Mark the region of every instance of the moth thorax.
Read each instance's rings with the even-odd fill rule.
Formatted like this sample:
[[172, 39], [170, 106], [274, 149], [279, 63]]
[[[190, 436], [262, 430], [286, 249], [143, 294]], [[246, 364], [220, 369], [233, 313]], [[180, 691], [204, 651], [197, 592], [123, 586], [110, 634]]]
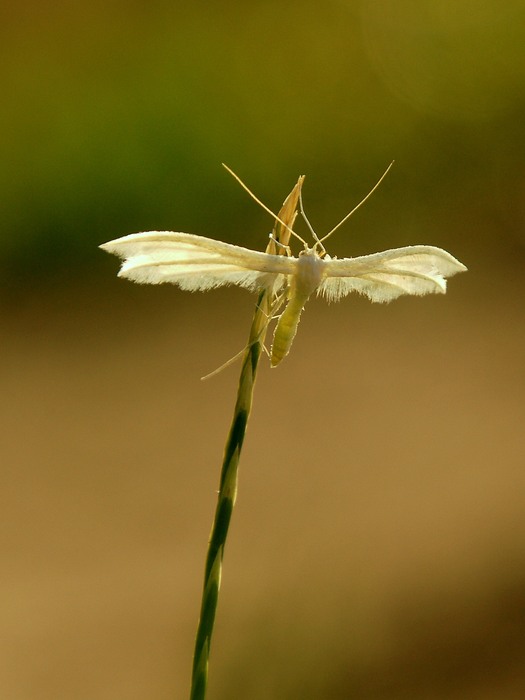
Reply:
[[294, 276], [295, 290], [298, 295], [309, 297], [318, 287], [323, 279], [323, 271], [325, 266], [324, 262], [315, 251], [308, 251], [298, 256], [297, 263], [297, 274]]

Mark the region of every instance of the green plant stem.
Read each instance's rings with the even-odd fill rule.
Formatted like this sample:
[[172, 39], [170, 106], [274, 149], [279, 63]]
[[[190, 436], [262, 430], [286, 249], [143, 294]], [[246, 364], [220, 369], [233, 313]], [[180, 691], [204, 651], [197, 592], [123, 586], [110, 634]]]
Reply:
[[[247, 347], [243, 357], [236, 402], [232, 422], [225, 449], [221, 472], [218, 499], [207, 551], [201, 608], [195, 644], [193, 664], [190, 700], [205, 700], [208, 678], [209, 655], [212, 635], [217, 607], [225, 545], [237, 491], [239, 461], [253, 400], [253, 392], [258, 365], [269, 323], [273, 312], [274, 295], [272, 289], [264, 289], [259, 295], [250, 331]], [[273, 254], [285, 254], [290, 235], [289, 230], [278, 221], [283, 221], [291, 228], [296, 216], [296, 208], [303, 180], [301, 176], [281, 208], [266, 252]], [[282, 244], [277, 247], [275, 240]]]
[[260, 294], [250, 333], [249, 343], [243, 358], [236, 403], [229, 435], [226, 444], [221, 473], [219, 491], [215, 515], [210, 537], [206, 560], [202, 601], [194, 654], [191, 693], [190, 700], [204, 700], [206, 694], [210, 645], [217, 606], [221, 575], [223, 554], [231, 517], [236, 498], [239, 460], [253, 399], [253, 392], [257, 368], [269, 320], [270, 306], [270, 293], [265, 291]]

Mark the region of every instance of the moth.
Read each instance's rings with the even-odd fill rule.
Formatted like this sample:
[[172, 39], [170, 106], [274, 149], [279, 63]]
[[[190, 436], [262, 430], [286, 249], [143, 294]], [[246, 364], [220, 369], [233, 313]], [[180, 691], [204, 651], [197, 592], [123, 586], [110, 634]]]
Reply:
[[[188, 233], [165, 231], [155, 231], [132, 234], [104, 243], [99, 247], [124, 259], [118, 276], [140, 283], [153, 284], [172, 283], [187, 291], [205, 291], [227, 285], [236, 285], [252, 291], [267, 289], [274, 295], [276, 311], [284, 303], [285, 308], [278, 318], [271, 351], [271, 367], [277, 366], [288, 353], [293, 342], [304, 306], [314, 292], [326, 298], [328, 302], [338, 301], [352, 292], [364, 295], [374, 302], [384, 303], [405, 295], [421, 296], [432, 293], [446, 293], [446, 279], [468, 269], [449, 253], [437, 247], [425, 245], [414, 245], [357, 257], [339, 259], [328, 254], [323, 244], [375, 190], [387, 172], [365, 198], [326, 235], [320, 239], [308, 221], [300, 199], [300, 209], [314, 240], [311, 246], [290, 228], [290, 233], [302, 242], [303, 250], [295, 257], [286, 245], [286, 255], [271, 254]], [[251, 195], [276, 219], [280, 220], [248, 190]]]

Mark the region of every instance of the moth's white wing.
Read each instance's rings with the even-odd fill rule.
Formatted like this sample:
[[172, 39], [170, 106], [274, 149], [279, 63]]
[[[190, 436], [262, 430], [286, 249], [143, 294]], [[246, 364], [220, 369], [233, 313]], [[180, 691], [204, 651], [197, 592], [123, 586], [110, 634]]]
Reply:
[[446, 293], [446, 278], [467, 269], [464, 265], [447, 252], [437, 247], [416, 245], [386, 251], [370, 255], [345, 259], [325, 259], [326, 263], [324, 280], [318, 288], [318, 293], [323, 295], [330, 301], [336, 301], [354, 291], [367, 296], [372, 302], [388, 302], [402, 295], [425, 295], [431, 293]]
[[268, 286], [281, 287], [285, 280], [285, 275], [294, 274], [296, 258], [267, 254], [203, 237], [184, 233], [154, 231], [128, 235], [101, 245], [102, 249], [125, 259], [118, 275], [140, 283], [173, 283], [186, 290], [193, 291], [203, 291], [221, 286], [234, 284], [252, 290]]

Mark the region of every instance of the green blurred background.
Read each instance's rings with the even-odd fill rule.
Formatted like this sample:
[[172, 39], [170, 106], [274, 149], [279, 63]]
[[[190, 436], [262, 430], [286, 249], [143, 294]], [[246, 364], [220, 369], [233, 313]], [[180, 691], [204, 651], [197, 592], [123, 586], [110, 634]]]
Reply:
[[306, 174], [303, 200], [317, 232], [326, 232], [367, 193], [393, 158], [396, 165], [373, 197], [330, 242], [329, 253], [348, 256], [414, 243], [444, 246], [470, 268], [449, 284], [449, 295], [376, 306], [356, 297], [333, 306], [310, 302], [289, 359], [275, 371], [262, 366], [245, 450], [213, 649], [209, 698], [363, 700], [440, 699], [512, 700], [525, 697], [525, 438], [522, 430], [525, 387], [524, 263], [525, 259], [525, 5], [519, 0], [475, 2], [465, 0], [206, 3], [54, 0], [1, 4], [0, 204], [2, 215], [0, 249], [2, 331], [3, 572], [0, 695], [11, 700], [186, 698], [206, 542], [212, 517], [221, 453], [237, 386], [235, 368], [202, 385], [198, 380], [244, 346], [254, 297], [235, 289], [194, 296], [170, 287], [137, 287], [116, 279], [117, 261], [97, 250], [98, 243], [138, 230], [175, 229], [264, 249], [272, 221], [219, 166], [224, 161], [275, 211], [301, 174]]

